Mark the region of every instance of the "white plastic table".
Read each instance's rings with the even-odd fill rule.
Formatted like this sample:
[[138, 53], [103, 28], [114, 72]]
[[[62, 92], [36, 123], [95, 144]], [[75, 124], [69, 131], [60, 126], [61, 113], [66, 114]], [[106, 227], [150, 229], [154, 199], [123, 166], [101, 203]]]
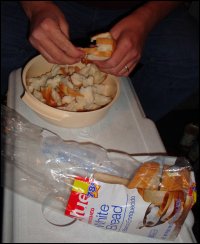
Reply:
[[[136, 94], [129, 79], [125, 78], [121, 78], [120, 82], [121, 88], [121, 93], [118, 100], [103, 119], [93, 126], [75, 129], [60, 128], [46, 122], [36, 115], [21, 99], [23, 92], [23, 88], [21, 78], [21, 68], [11, 73], [9, 79], [9, 87], [7, 101], [7, 105], [14, 109], [33, 123], [56, 133], [65, 140], [74, 140], [80, 142], [92, 142], [101, 146], [107, 149], [119, 150], [131, 154], [135, 155], [155, 153], [165, 153], [165, 149], [155, 125], [152, 121], [146, 118], [140, 104]], [[49, 243], [141, 243], [173, 243], [172, 241], [168, 241], [144, 237], [137, 235], [126, 234], [112, 231], [106, 231], [78, 221], [69, 226], [63, 227], [58, 227], [47, 222], [43, 217], [40, 204], [11, 191], [5, 188], [4, 195], [3, 228], [3, 243], [9, 242], [20, 243], [42, 242]], [[194, 222], [194, 218], [191, 210], [182, 228], [180, 233], [174, 242], [177, 243], [195, 243], [196, 241], [192, 231], [192, 227]]]

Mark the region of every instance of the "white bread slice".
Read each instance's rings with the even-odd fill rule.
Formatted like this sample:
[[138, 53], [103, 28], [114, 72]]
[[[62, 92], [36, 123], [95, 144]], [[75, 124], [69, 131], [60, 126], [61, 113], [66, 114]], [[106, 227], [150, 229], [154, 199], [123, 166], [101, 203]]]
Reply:
[[91, 41], [97, 40], [97, 39], [101, 38], [105, 38], [112, 39], [112, 37], [110, 33], [111, 32], [103, 32], [105, 33], [100, 33], [91, 37]]
[[96, 46], [94, 47], [83, 48], [83, 50], [86, 54], [86, 59], [89, 60], [105, 60], [111, 57], [112, 54], [115, 47], [115, 42], [110, 33], [108, 32], [104, 32], [106, 33], [101, 33], [91, 37], [91, 42], [96, 41]]
[[131, 179], [127, 187], [131, 189], [134, 188], [139, 188], [151, 190], [158, 190], [159, 188], [161, 176], [161, 172], [162, 168], [161, 168], [159, 163], [155, 162], [147, 162], [143, 164], [136, 170], [136, 171], [132, 180]]
[[145, 163], [144, 163], [137, 169], [133, 178], [129, 183], [127, 187], [130, 188], [139, 188], [151, 190], [172, 191], [177, 191], [188, 190], [190, 186], [190, 172], [186, 167], [181, 168], [181, 167], [175, 170], [169, 166], [165, 165], [161, 166], [159, 163], [155, 162], [147, 162]]

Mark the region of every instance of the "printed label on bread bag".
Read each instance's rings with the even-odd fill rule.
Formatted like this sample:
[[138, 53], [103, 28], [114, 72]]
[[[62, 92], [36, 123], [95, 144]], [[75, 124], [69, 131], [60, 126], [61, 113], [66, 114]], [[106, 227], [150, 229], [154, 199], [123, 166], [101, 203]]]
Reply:
[[65, 215], [75, 218], [87, 223], [103, 229], [127, 233], [137, 234], [153, 238], [168, 239], [173, 235], [174, 239], [180, 230], [177, 226], [178, 221], [182, 214], [184, 203], [184, 196], [182, 192], [177, 193], [152, 191], [148, 191], [135, 188], [133, 189], [129, 189], [122, 185], [99, 182], [93, 179], [83, 178], [77, 177], [74, 182], [69, 200], [66, 208]]

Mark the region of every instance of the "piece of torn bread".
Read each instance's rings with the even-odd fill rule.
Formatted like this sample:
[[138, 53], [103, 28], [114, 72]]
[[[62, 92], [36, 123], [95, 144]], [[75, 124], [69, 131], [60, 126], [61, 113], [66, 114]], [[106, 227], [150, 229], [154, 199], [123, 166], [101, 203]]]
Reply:
[[84, 51], [86, 55], [85, 59], [90, 61], [91, 60], [105, 60], [111, 57], [115, 47], [115, 40], [114, 40], [109, 32], [104, 32], [106, 33], [101, 33], [91, 37], [91, 42], [96, 42], [94, 47], [83, 48], [82, 50]]

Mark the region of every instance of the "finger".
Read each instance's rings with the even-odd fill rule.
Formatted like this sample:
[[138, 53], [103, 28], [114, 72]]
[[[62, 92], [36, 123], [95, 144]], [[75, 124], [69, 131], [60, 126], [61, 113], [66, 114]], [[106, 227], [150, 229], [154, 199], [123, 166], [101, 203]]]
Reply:
[[123, 59], [121, 59], [120, 62], [113, 57], [106, 61], [100, 61], [94, 62], [99, 68], [100, 69], [105, 72], [107, 73], [111, 73], [115, 75], [118, 75], [125, 66], [127, 63], [128, 65], [131, 59], [131, 63], [135, 63], [135, 60], [132, 59], [126, 55], [127, 56], [121, 56], [125, 58]]
[[123, 76], [128, 77], [131, 72], [133, 71], [137, 64], [137, 62], [133, 63], [130, 63], [124, 66], [120, 72], [118, 72], [119, 77], [120, 76]]
[[[132, 61], [128, 63], [128, 64], [120, 66], [120, 67], [121, 68], [116, 70], [115, 68], [111, 69], [101, 69], [101, 71], [117, 76], [128, 76], [133, 70], [137, 64], [137, 62], [135, 62], [133, 63]], [[126, 65], [129, 68], [125, 68]]]
[[37, 49], [44, 58], [50, 63], [55, 64], [60, 64], [48, 53], [42, 46], [38, 45]]
[[59, 26], [64, 35], [69, 39], [69, 31], [68, 24], [67, 24], [64, 16], [62, 19], [62, 16], [60, 20], [59, 18]]
[[31, 44], [35, 47], [36, 47], [38, 51], [46, 57], [48, 61], [55, 63], [62, 64], [72, 64], [80, 61], [80, 58], [73, 58], [69, 56], [66, 55], [61, 49], [45, 36], [42, 37], [43, 42], [37, 40], [33, 38], [30, 39]]
[[51, 40], [56, 45], [61, 49], [62, 49], [64, 53], [65, 53], [69, 56], [76, 58], [79, 58], [84, 54], [83, 51], [82, 51], [74, 46], [68, 39], [66, 34], [63, 33], [63, 32], [57, 24], [53, 21], [52, 21], [50, 26], [52, 27], [50, 29], [48, 25], [48, 36]]
[[42, 49], [44, 48], [40, 46], [38, 50], [43, 57], [50, 63], [54, 64], [58, 64], [57, 63], [53, 57], [48, 53], [47, 53], [45, 49]]
[[121, 40], [119, 40], [115, 49], [113, 53], [112, 54], [111, 58], [108, 59], [104, 61], [97, 61], [96, 64], [97, 64], [99, 68], [104, 69], [109, 68], [107, 69], [111, 69], [115, 68], [117, 70], [121, 70], [121, 67], [126, 64], [130, 60], [129, 51], [125, 45], [123, 44]]

